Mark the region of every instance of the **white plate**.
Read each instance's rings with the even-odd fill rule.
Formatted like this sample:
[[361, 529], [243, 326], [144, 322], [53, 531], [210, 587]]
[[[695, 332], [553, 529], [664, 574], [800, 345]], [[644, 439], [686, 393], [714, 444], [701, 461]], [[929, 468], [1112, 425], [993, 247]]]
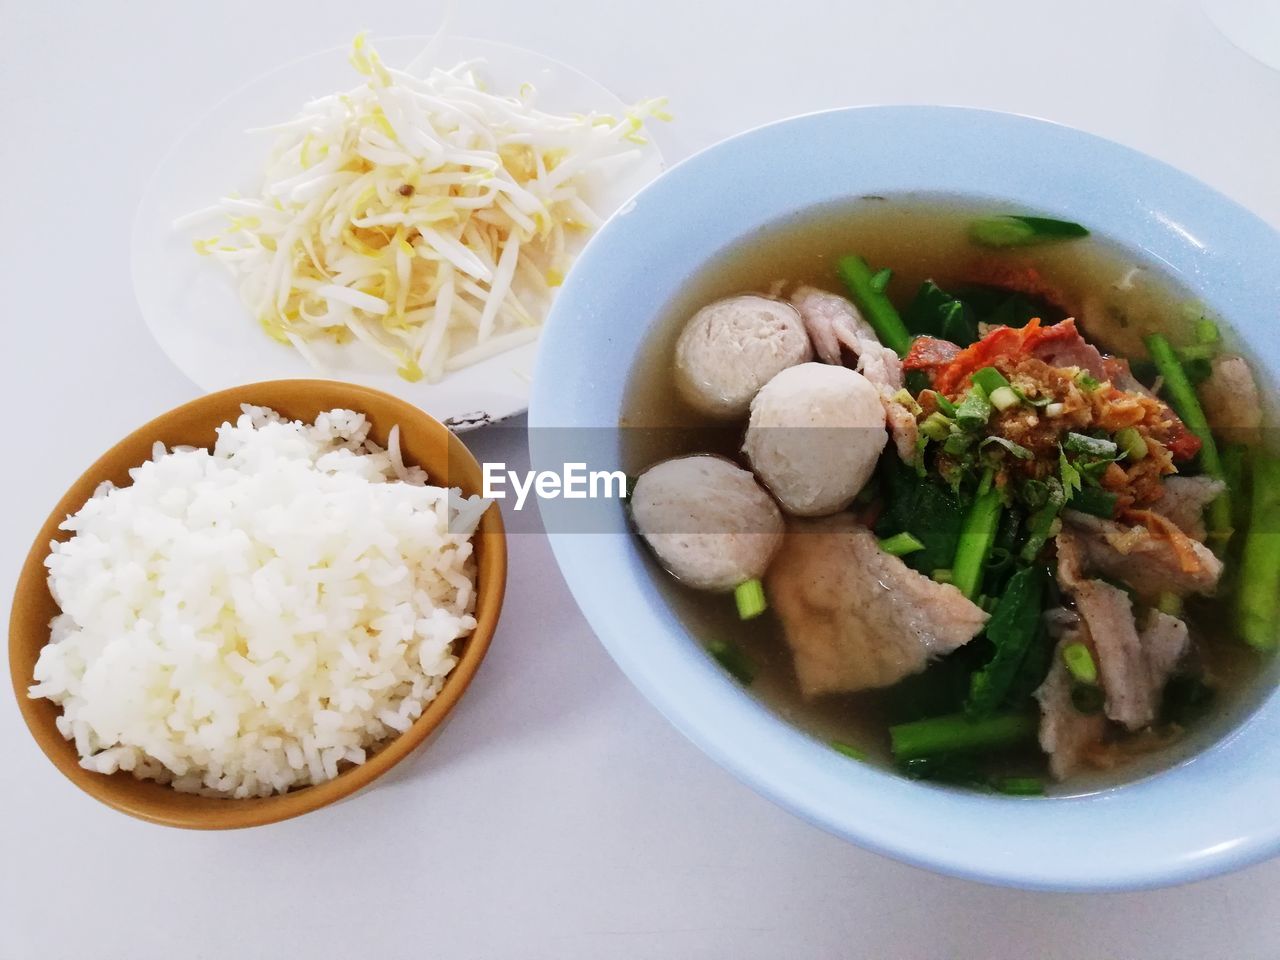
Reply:
[[[136, 296], [148, 327], [170, 359], [201, 388], [211, 391], [262, 380], [322, 376], [295, 351], [269, 339], [247, 313], [224, 266], [195, 254], [191, 241], [200, 231], [174, 231], [174, 219], [207, 206], [232, 190], [255, 194], [264, 160], [277, 134], [245, 131], [289, 119], [310, 99], [357, 86], [361, 78], [348, 64], [349, 44], [287, 63], [244, 85], [201, 117], [164, 156], [144, 193], [135, 218], [132, 241], [132, 272]], [[413, 403], [460, 431], [527, 410], [536, 346], [534, 342], [447, 376], [435, 384], [407, 382], [357, 343], [326, 376], [381, 389]], [[444, 40], [434, 63], [449, 66], [461, 60], [484, 60], [481, 75], [493, 91], [513, 94], [526, 81], [537, 87], [539, 108], [564, 113], [604, 112], [618, 114], [625, 104], [588, 76], [535, 52], [490, 41], [455, 37]], [[588, 198], [604, 218], [662, 171], [660, 151], [650, 142], [635, 163]], [[398, 37], [373, 40], [385, 63], [405, 67], [425, 48], [428, 37]]]

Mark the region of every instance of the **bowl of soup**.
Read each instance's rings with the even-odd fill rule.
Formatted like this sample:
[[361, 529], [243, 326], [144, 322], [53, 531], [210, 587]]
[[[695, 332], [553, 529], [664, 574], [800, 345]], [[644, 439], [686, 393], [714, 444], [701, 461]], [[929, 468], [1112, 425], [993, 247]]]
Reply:
[[1280, 235], [1256, 217], [1188, 176], [1122, 146], [1040, 120], [953, 107], [847, 109], [790, 119], [730, 139], [674, 168], [636, 197], [588, 246], [549, 319], [530, 411], [530, 442], [536, 469], [562, 471], [571, 460], [629, 475], [627, 499], [541, 504], [556, 558], [584, 615], [631, 681], [693, 742], [755, 790], [829, 831], [899, 860], [970, 879], [1044, 889], [1129, 889], [1189, 881], [1253, 863], [1280, 850], [1276, 644], [1280, 641], [1280, 463], [1272, 437]]

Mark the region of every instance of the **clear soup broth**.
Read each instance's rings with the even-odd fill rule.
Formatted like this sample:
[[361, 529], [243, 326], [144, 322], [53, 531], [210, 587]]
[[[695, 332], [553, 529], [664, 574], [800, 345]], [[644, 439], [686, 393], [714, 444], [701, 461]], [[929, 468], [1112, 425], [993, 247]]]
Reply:
[[[1084, 337], [1107, 353], [1139, 361], [1146, 357], [1143, 335], [1161, 331], [1177, 342], [1202, 314], [1176, 279], [1139, 255], [1096, 236], [1061, 243], [999, 250], [974, 245], [967, 232], [975, 218], [1026, 211], [937, 196], [861, 197], [797, 214], [750, 236], [701, 267], [676, 298], [663, 306], [628, 384], [622, 426], [623, 466], [633, 477], [663, 459], [703, 452], [718, 453], [746, 466], [740, 448], [746, 419], [726, 425], [704, 416], [683, 400], [674, 380], [673, 349], [683, 325], [701, 307], [723, 297], [746, 292], [769, 294], [777, 283], [804, 283], [844, 295], [835, 262], [844, 254], [857, 253], [873, 266], [893, 268], [887, 294], [901, 312], [927, 279], [947, 290], [991, 273], [993, 266], [1014, 271], [1033, 266], [1062, 303], [1078, 305], [1073, 313]], [[928, 715], [929, 671], [885, 689], [807, 699], [800, 694], [790, 652], [772, 610], [749, 622], [738, 619], [732, 596], [695, 591], [679, 584], [650, 556], [652, 576], [695, 642], [732, 641], [746, 657], [754, 675], [746, 689], [765, 706], [821, 741], [845, 743], [865, 753], [869, 762], [892, 767], [887, 727]], [[1184, 610], [1194, 643], [1190, 657], [1214, 690], [1210, 706], [1192, 722], [1132, 744], [1131, 751], [1117, 752], [1113, 768], [1085, 771], [1047, 789], [1056, 796], [1085, 793], [1155, 773], [1190, 758], [1239, 724], [1276, 682], [1272, 666], [1222, 628], [1229, 621], [1229, 586], [1216, 597], [1191, 599]], [[1004, 752], [988, 768], [993, 775], [1045, 775], [1044, 757], [1034, 745]]]

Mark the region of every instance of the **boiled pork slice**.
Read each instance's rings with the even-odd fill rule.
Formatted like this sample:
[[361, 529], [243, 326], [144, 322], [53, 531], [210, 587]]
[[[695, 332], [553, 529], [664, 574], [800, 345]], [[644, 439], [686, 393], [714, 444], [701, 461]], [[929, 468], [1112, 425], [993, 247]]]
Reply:
[[1041, 717], [1038, 742], [1049, 758], [1050, 772], [1057, 780], [1063, 780], [1078, 770], [1089, 750], [1101, 741], [1106, 731], [1106, 718], [1102, 713], [1084, 714], [1075, 708], [1071, 695], [1073, 681], [1062, 657], [1063, 648], [1079, 641], [1091, 647], [1087, 627], [1082, 626], [1066, 631], [1055, 648], [1053, 663], [1045, 680], [1035, 695], [1040, 705]]
[[1263, 406], [1258, 385], [1247, 362], [1239, 356], [1220, 356], [1211, 361], [1211, 374], [1199, 387], [1198, 394], [1210, 425], [1217, 431], [1231, 435], [1236, 439], [1243, 441], [1261, 426]]
[[1099, 575], [1125, 583], [1145, 598], [1153, 599], [1163, 592], [1171, 592], [1181, 596], [1195, 593], [1210, 594], [1216, 589], [1223, 570], [1222, 562], [1203, 544], [1193, 540], [1189, 541], [1193, 561], [1191, 570], [1186, 568], [1182, 558], [1169, 539], [1155, 536], [1144, 525], [1131, 526], [1074, 511], [1064, 511], [1065, 529], [1077, 534], [1085, 568]]
[[1135, 623], [1132, 601], [1124, 591], [1104, 581], [1086, 578], [1086, 538], [1077, 533], [1065, 529], [1057, 538], [1059, 585], [1073, 598], [1094, 651], [1106, 700], [1106, 715], [1131, 730], [1142, 729], [1156, 718], [1163, 690], [1171, 674], [1189, 647], [1189, 636], [1185, 622], [1156, 610], [1151, 610], [1141, 632]]
[[1163, 497], [1150, 506], [1151, 510], [1162, 515], [1171, 521], [1190, 537], [1203, 542], [1207, 533], [1203, 516], [1205, 508], [1225, 490], [1225, 484], [1220, 480], [1206, 476], [1185, 477], [1172, 475], [1163, 481]]
[[933, 658], [947, 654], [968, 642], [981, 631], [989, 617], [952, 585], [940, 584], [908, 568], [902, 560], [881, 551], [875, 534], [844, 513], [814, 521], [791, 521], [782, 546], [764, 580], [770, 603], [781, 620], [802, 692], [806, 697], [884, 687], [923, 670]]

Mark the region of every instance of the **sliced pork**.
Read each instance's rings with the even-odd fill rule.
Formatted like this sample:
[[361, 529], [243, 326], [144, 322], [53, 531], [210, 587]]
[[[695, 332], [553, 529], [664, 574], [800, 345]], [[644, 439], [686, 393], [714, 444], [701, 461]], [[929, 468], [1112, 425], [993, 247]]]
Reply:
[[940, 584], [910, 569], [898, 558], [881, 551], [876, 536], [845, 513], [817, 521], [793, 521], [765, 580], [771, 606], [782, 622], [802, 692], [807, 697], [888, 686], [923, 669], [935, 658], [959, 648], [981, 632], [988, 616], [952, 585]]
[[1106, 715], [1132, 731], [1147, 726], [1156, 718], [1162, 692], [1172, 672], [1189, 648], [1189, 636], [1185, 622], [1153, 609], [1140, 632], [1135, 622], [1133, 606], [1128, 593], [1108, 583], [1086, 577], [1091, 560], [1088, 535], [1067, 528], [1056, 539], [1059, 584], [1073, 599], [1097, 659], [1101, 683], [1106, 695]]
[[1100, 580], [1086, 580], [1076, 587], [1074, 600], [1093, 642], [1103, 689], [1106, 695], [1106, 715], [1131, 730], [1141, 729], [1151, 723], [1155, 716], [1159, 690], [1152, 690], [1151, 670], [1134, 622], [1132, 603], [1125, 592]]
[[895, 352], [881, 343], [873, 329], [850, 301], [843, 297], [811, 286], [799, 286], [790, 299], [801, 316], [818, 357], [825, 363], [843, 365], [846, 352], [856, 358], [856, 369], [876, 387], [885, 410], [887, 423], [899, 457], [905, 462], [914, 462], [918, 432], [915, 413], [894, 399], [904, 385], [901, 361]]
[[1161, 498], [1153, 503], [1150, 509], [1166, 517], [1190, 537], [1202, 542], [1207, 538], [1203, 510], [1225, 490], [1225, 484], [1220, 480], [1206, 476], [1185, 477], [1172, 475], [1163, 481]]
[[[1064, 511], [1064, 529], [1076, 532], [1086, 568], [1099, 575], [1125, 583], [1146, 599], [1153, 599], [1163, 592], [1171, 592], [1181, 596], [1195, 593], [1210, 594], [1216, 589], [1223, 570], [1222, 562], [1203, 544], [1175, 531], [1169, 536], [1157, 536], [1145, 525], [1128, 525], [1072, 511]], [[1182, 541], [1175, 541], [1174, 535], [1182, 536]]]
[[1216, 430], [1228, 433], [1252, 433], [1261, 426], [1263, 408], [1259, 388], [1248, 363], [1241, 357], [1228, 355], [1215, 358], [1211, 364], [1211, 375], [1199, 386], [1198, 394], [1210, 425]]
[[1083, 338], [1076, 329], [1074, 321], [1068, 320], [1048, 330], [1056, 330], [1069, 325], [1069, 331], [1055, 337], [1046, 337], [1031, 349], [1030, 355], [1054, 367], [1076, 367], [1087, 372], [1099, 380], [1108, 379], [1108, 367], [1103, 356], [1099, 350]]
[[1079, 626], [1064, 633], [1055, 649], [1053, 663], [1045, 680], [1035, 694], [1041, 709], [1039, 744], [1049, 757], [1050, 773], [1058, 780], [1066, 779], [1080, 768], [1091, 749], [1101, 742], [1107, 728], [1106, 717], [1103, 713], [1085, 714], [1076, 709], [1071, 696], [1073, 680], [1062, 658], [1063, 648], [1079, 641], [1092, 647], [1086, 627]]

